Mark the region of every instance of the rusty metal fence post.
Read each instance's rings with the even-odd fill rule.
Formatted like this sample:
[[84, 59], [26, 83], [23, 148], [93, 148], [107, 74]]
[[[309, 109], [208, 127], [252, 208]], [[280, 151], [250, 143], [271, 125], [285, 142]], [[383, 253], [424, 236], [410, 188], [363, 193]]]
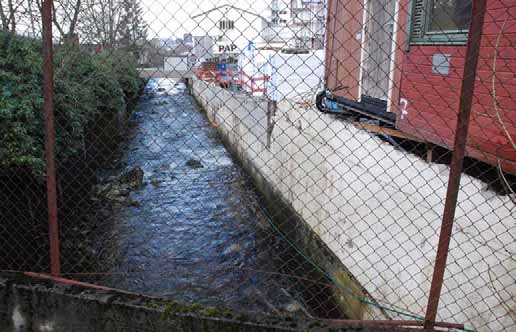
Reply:
[[474, 92], [475, 81], [481, 41], [484, 18], [486, 7], [486, 0], [473, 1], [472, 18], [470, 25], [466, 54], [466, 62], [464, 68], [463, 79], [461, 89], [460, 102], [454, 141], [454, 146], [451, 163], [446, 198], [435, 263], [431, 286], [425, 319], [425, 329], [432, 330], [435, 324], [444, 276], [451, 237], [457, 204], [457, 200], [460, 187], [460, 183], [464, 160]]
[[50, 271], [52, 275], [57, 276], [60, 274], [59, 231], [57, 209], [57, 194], [56, 175], [55, 152], [55, 140], [54, 106], [53, 96], [54, 92], [53, 71], [53, 49], [52, 26], [52, 0], [46, 0], [43, 2], [42, 13], [43, 41], [43, 89], [44, 101], [45, 123], [45, 149], [46, 169], [47, 191], [48, 224], [49, 228], [50, 260]]

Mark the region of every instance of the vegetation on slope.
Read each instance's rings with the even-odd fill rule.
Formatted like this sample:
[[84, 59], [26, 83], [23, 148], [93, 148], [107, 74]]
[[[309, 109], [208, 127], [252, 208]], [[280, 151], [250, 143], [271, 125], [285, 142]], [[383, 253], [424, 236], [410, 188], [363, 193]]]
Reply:
[[[57, 160], [59, 164], [78, 156], [87, 149], [88, 139], [88, 131], [96, 127], [95, 121], [129, 112], [136, 100], [143, 84], [138, 75], [134, 58], [128, 51], [110, 49], [98, 54], [92, 54], [83, 50], [79, 46], [68, 45], [57, 47], [55, 54], [55, 107], [57, 144], [56, 149]], [[42, 89], [42, 53], [40, 41], [16, 36], [10, 33], [0, 32], [0, 170], [29, 169], [36, 176], [44, 174], [45, 165], [44, 158], [44, 121]]]

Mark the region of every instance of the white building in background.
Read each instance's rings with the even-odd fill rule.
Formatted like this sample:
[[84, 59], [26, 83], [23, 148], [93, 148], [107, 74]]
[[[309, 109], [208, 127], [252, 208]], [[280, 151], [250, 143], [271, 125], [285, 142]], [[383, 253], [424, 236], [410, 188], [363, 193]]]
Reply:
[[[267, 19], [260, 15], [249, 10], [230, 5], [223, 5], [195, 15], [192, 18], [196, 24], [196, 28], [192, 32], [192, 36], [207, 36], [213, 39], [213, 43], [211, 55], [215, 56], [225, 55], [237, 57], [248, 45], [249, 41], [253, 41], [257, 46], [263, 44], [263, 39], [261, 35], [263, 27], [267, 25]], [[207, 58], [208, 51], [203, 54], [194, 54], [199, 58]], [[197, 50], [202, 53], [201, 47]]]
[[269, 7], [270, 11], [267, 21], [262, 30], [262, 36], [266, 44], [265, 48], [280, 49], [290, 47], [295, 47], [295, 32], [289, 24], [292, 22], [292, 15], [289, 4], [289, 0], [272, 0]]
[[268, 17], [268, 23], [264, 28], [262, 35], [269, 47], [274, 48], [322, 49], [324, 47], [326, 18], [327, 14], [326, 0], [271, 0], [270, 6], [270, 14]]
[[205, 60], [210, 59], [214, 57], [214, 53], [215, 37], [205, 35], [201, 36], [193, 36], [193, 55], [197, 61], [201, 62]]
[[291, 0], [291, 9], [293, 21], [290, 25], [296, 29], [296, 47], [300, 48], [317, 49], [321, 49], [324, 47], [327, 13], [327, 9], [326, 0]]
[[[213, 58], [224, 54], [235, 56], [241, 53], [252, 40], [257, 49], [302, 49], [307, 50], [322, 49], [324, 45], [327, 10], [326, 6], [327, 0], [270, 0], [269, 11], [263, 15], [247, 9], [227, 4], [209, 9], [191, 17], [196, 26], [191, 33], [193, 37], [194, 55], [199, 59]], [[211, 43], [213, 44], [208, 51]]]

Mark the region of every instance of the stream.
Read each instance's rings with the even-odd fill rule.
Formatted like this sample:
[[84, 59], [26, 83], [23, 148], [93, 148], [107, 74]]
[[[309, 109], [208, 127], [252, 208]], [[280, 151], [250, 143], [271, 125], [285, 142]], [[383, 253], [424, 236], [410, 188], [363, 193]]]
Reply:
[[[325, 287], [305, 280], [320, 277], [306, 261], [272, 228], [265, 209], [248, 177], [225, 148], [217, 134], [186, 89], [183, 83], [168, 79], [154, 79], [149, 82], [138, 108], [133, 115], [134, 129], [122, 152], [116, 167], [104, 171], [101, 175], [114, 197], [109, 222], [114, 224], [99, 237], [100, 250], [109, 251], [111, 264], [110, 271], [102, 282], [116, 288], [165, 297], [182, 302], [229, 307], [241, 311], [265, 312], [274, 314], [291, 313], [307, 316], [329, 316], [330, 305], [320, 301]], [[115, 187], [109, 182], [131, 171], [137, 183], [123, 187]]]

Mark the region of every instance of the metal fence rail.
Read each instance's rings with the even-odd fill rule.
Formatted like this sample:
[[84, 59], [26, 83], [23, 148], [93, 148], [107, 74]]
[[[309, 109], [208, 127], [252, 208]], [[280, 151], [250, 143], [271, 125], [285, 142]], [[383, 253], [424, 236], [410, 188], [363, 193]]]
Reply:
[[349, 326], [408, 326], [424, 330], [510, 331], [516, 328], [516, 129], [515, 84], [516, 4], [510, 1], [370, 0], [263, 1], [57, 0], [32, 1], [0, 0], [0, 213], [0, 235], [3, 245], [0, 269], [68, 281], [83, 282], [171, 299], [180, 302], [226, 307], [238, 311], [324, 319]]

